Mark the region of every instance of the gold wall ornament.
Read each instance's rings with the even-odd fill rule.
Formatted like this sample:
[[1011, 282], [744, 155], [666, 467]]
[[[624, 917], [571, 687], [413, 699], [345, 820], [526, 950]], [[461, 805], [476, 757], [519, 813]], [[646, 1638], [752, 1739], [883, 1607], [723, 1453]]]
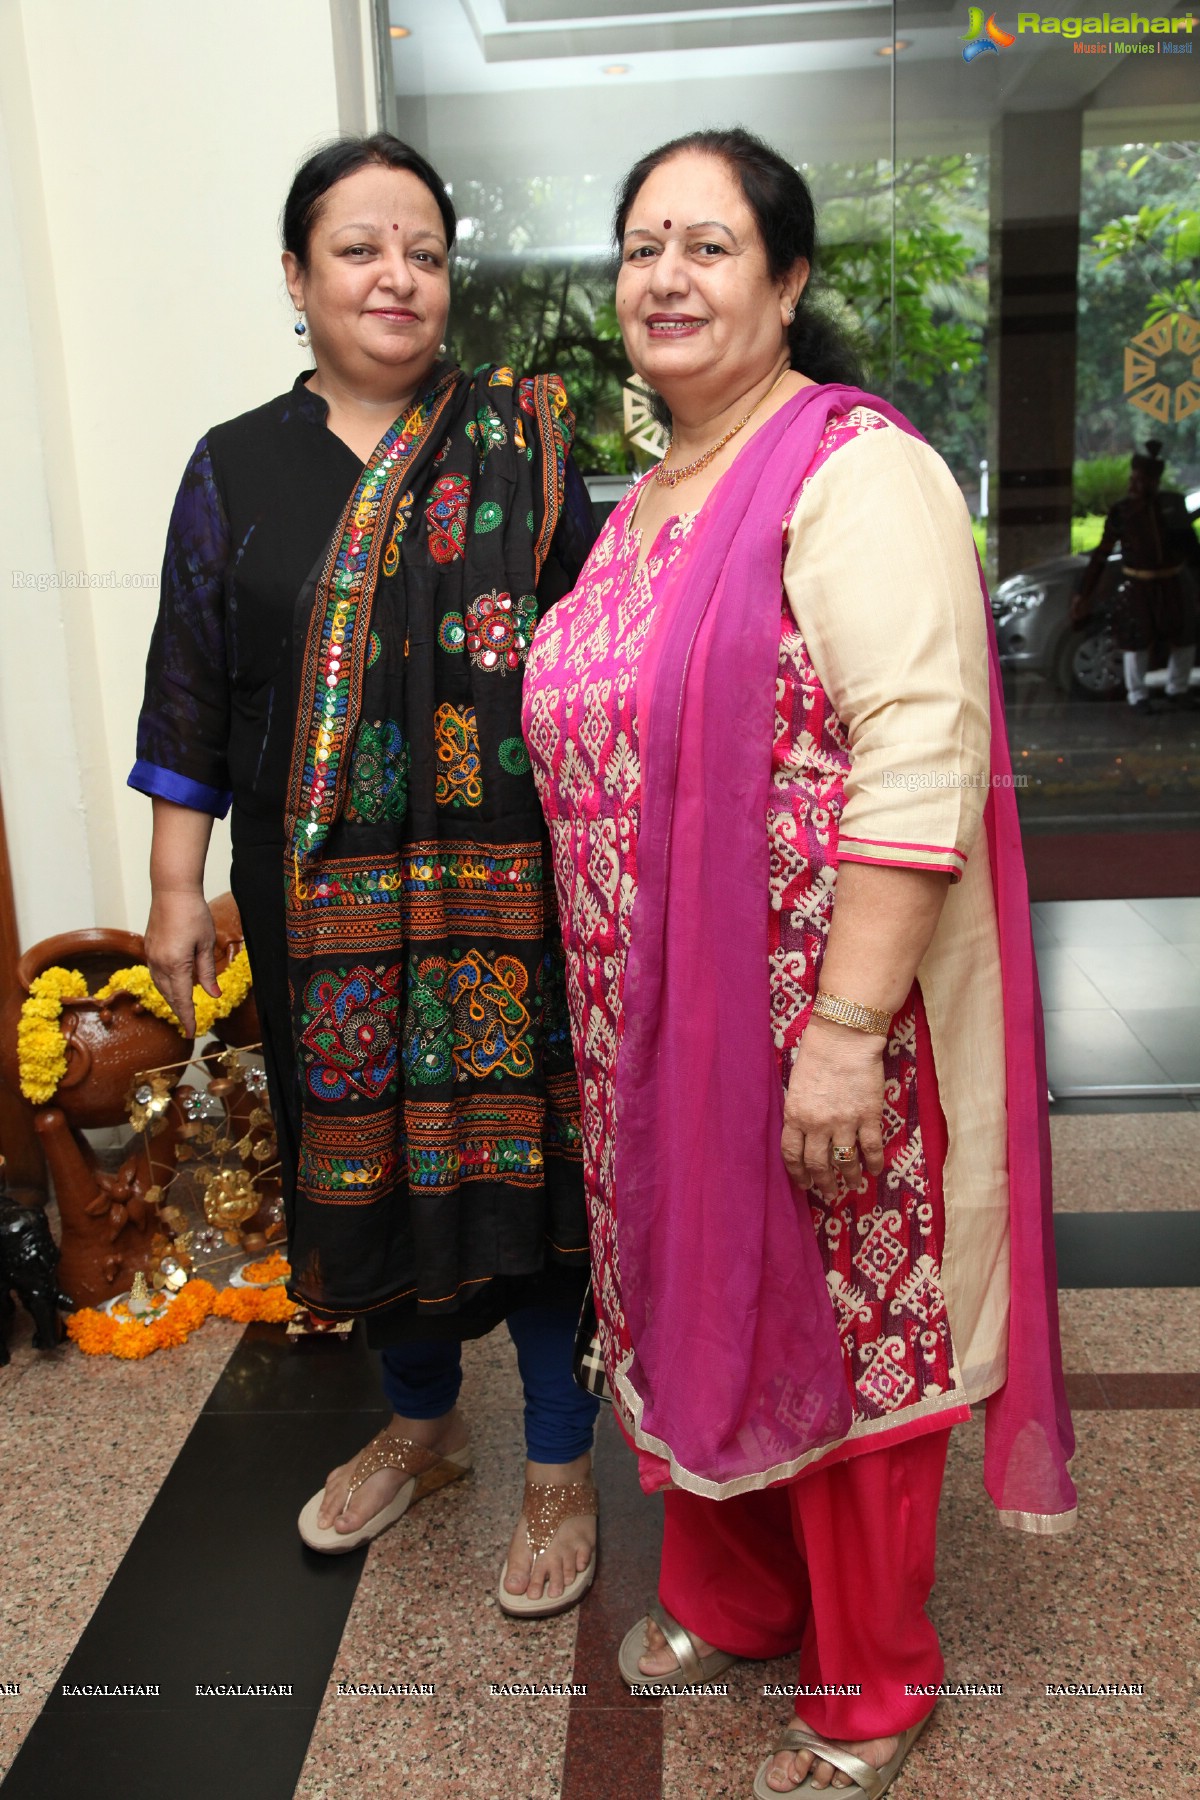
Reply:
[[624, 434], [631, 443], [659, 461], [665, 456], [670, 440], [670, 433], [654, 416], [651, 410], [651, 390], [641, 377], [634, 375], [625, 383], [622, 391], [623, 405]]
[[[1177, 423], [1200, 410], [1200, 320], [1176, 311], [1166, 315], [1133, 337], [1125, 346], [1123, 391], [1130, 404], [1163, 424]], [[1191, 359], [1190, 371], [1171, 383], [1159, 364], [1173, 353]]]

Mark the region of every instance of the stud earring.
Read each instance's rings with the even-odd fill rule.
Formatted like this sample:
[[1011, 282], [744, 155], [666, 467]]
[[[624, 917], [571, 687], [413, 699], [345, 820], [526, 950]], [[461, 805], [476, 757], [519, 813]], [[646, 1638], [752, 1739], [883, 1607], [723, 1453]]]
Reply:
[[446, 344], [444, 342], [438, 345], [439, 355], [445, 355], [447, 350]]
[[788, 322], [791, 323], [795, 321], [797, 314], [797, 310], [794, 305], [790, 307], [788, 318]]
[[310, 341], [307, 322], [302, 312], [298, 317], [293, 328], [298, 341], [301, 346], [307, 346]]

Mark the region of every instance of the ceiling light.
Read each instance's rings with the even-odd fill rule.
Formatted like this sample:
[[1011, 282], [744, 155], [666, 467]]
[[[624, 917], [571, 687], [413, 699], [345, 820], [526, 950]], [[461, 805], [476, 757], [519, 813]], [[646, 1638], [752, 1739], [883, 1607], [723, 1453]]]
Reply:
[[390, 37], [395, 40], [405, 39], [412, 35], [411, 29], [403, 26], [392, 25], [390, 28]]
[[882, 57], [887, 57], [912, 47], [912, 40], [897, 39], [894, 44], [880, 46], [875, 53]]
[[629, 74], [631, 70], [630, 64], [614, 63], [603, 67], [601, 73], [605, 76], [615, 77]]

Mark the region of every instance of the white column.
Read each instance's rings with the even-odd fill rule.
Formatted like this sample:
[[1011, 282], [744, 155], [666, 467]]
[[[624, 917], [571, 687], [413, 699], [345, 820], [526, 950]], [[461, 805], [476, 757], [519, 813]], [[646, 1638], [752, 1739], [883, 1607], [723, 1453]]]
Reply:
[[[146, 649], [156, 604], [156, 582], [171, 502], [187, 456], [207, 426], [261, 403], [290, 385], [299, 363], [279, 262], [278, 215], [295, 166], [316, 144], [343, 129], [374, 125], [364, 7], [334, 0], [200, 0], [193, 6], [164, 6], [160, 0], [0, 0], [0, 97], [12, 189], [0, 180], [0, 350], [6, 405], [0, 428], [0, 471], [5, 483], [0, 572], [4, 675], [0, 680], [0, 764], [23, 941], [91, 922], [141, 929], [148, 899], [149, 802], [127, 789]], [[92, 586], [34, 591], [12, 586], [11, 568], [89, 573]], [[215, 840], [208, 890], [225, 885], [226, 836]]]

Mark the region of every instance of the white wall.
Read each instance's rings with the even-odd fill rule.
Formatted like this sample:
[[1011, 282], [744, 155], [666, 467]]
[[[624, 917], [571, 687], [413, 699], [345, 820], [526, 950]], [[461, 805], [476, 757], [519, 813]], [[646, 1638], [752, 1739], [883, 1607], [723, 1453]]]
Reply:
[[[0, 584], [0, 768], [22, 943], [77, 924], [143, 926], [148, 900], [149, 803], [124, 785], [133, 756], [144, 659], [156, 603], [154, 587], [94, 585], [111, 571], [118, 582], [157, 575], [171, 502], [187, 456], [204, 429], [284, 390], [300, 365], [279, 264], [278, 214], [295, 165], [314, 144], [340, 130], [373, 125], [374, 100], [344, 54], [370, 11], [364, 0], [195, 0], [183, 7], [156, 0], [0, 0], [0, 112], [8, 155], [0, 154]], [[36, 593], [13, 587], [12, 569], [90, 571], [93, 587]], [[209, 893], [226, 886], [228, 838], [217, 832], [209, 867]]]

